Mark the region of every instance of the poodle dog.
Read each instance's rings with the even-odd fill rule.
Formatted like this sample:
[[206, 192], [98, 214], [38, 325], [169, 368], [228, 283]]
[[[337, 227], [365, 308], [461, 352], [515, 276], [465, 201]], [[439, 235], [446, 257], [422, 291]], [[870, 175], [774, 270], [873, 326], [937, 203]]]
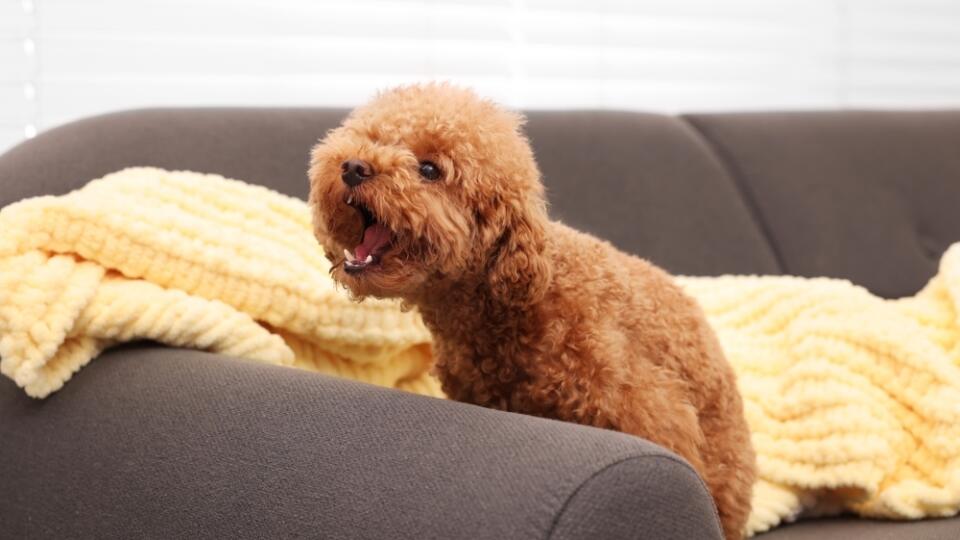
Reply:
[[309, 175], [315, 232], [333, 266], [331, 275], [358, 299], [369, 296], [399, 298], [418, 309], [435, 339], [436, 373], [449, 397], [478, 405], [626, 432], [655, 442], [683, 456], [706, 482], [715, 501], [727, 539], [741, 538], [749, 512], [755, 460], [734, 374], [699, 306], [663, 271], [644, 260], [619, 251], [610, 244], [548, 219], [543, 187], [531, 147], [521, 131], [523, 118], [463, 89], [444, 84], [424, 84], [390, 90], [356, 110], [313, 149]]

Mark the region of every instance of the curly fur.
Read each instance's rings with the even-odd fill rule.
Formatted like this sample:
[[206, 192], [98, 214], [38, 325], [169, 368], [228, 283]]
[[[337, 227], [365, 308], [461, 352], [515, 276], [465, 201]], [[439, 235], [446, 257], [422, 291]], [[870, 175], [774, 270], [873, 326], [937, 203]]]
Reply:
[[[354, 111], [340, 127], [330, 132], [313, 151], [310, 172], [315, 231], [334, 267], [333, 276], [356, 296], [397, 297], [418, 308], [435, 338], [437, 375], [451, 398], [490, 407], [617, 430], [645, 437], [683, 456], [704, 478], [714, 497], [727, 538], [740, 538], [749, 512], [755, 460], [734, 374], [700, 308], [663, 271], [644, 260], [620, 252], [607, 243], [548, 219], [540, 175], [530, 146], [521, 131], [523, 118], [465, 90], [440, 83], [399, 88], [379, 95], [373, 102]], [[348, 192], [393, 233], [391, 246], [378, 265], [355, 275], [344, 271], [342, 250], [355, 247], [365, 224], [359, 211], [345, 203]], [[340, 164], [349, 159], [366, 160], [376, 174], [352, 190], [340, 178]], [[417, 172], [421, 160], [436, 162], [443, 175], [437, 182], [426, 182]]]

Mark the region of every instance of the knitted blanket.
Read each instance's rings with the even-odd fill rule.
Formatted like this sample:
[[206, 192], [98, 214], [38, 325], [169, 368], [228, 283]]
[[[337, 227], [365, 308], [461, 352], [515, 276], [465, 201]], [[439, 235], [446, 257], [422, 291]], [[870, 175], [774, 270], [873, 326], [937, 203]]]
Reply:
[[960, 507], [960, 244], [956, 244], [943, 255], [938, 275], [916, 296], [894, 301], [880, 299], [845, 280], [759, 277], [679, 278], [680, 284], [702, 304], [737, 374], [758, 459], [758, 475], [747, 533], [754, 534], [803, 515], [818, 515], [848, 512], [875, 518], [908, 519], [955, 515]]
[[[114, 173], [66, 196], [29, 199], [0, 210], [0, 370], [34, 397], [47, 397], [108, 345], [140, 338], [329, 373], [441, 397], [438, 383], [426, 373], [430, 363], [430, 336], [415, 312], [403, 312], [395, 301], [352, 302], [328, 277], [329, 265], [313, 237], [307, 204], [262, 188], [212, 175], [139, 168]], [[960, 508], [960, 243], [944, 254], [938, 275], [916, 296], [895, 301], [882, 300], [844, 280], [781, 277], [678, 278], [681, 285], [701, 302], [735, 369], [758, 456], [759, 474], [748, 531], [753, 534], [799, 516], [850, 511], [865, 516], [907, 519], [955, 514]]]
[[143, 338], [281, 365], [290, 365], [440, 397], [439, 383], [427, 374], [431, 361], [430, 335], [415, 312], [403, 312], [395, 301], [353, 302], [328, 276], [330, 266], [312, 234], [310, 211], [305, 203], [263, 188], [213, 175], [135, 168], [113, 173], [65, 196], [30, 198], [0, 210], [0, 370], [33, 397], [42, 398], [59, 389], [74, 373], [111, 344]]

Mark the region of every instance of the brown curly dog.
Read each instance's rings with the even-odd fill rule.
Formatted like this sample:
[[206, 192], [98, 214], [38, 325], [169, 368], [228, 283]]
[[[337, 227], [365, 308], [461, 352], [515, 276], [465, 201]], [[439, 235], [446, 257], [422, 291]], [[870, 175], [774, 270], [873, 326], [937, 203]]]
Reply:
[[683, 456], [704, 478], [714, 497], [727, 539], [740, 538], [749, 512], [755, 458], [734, 374], [700, 308], [663, 271], [641, 259], [622, 253], [607, 243], [548, 219], [540, 173], [521, 127], [523, 118], [461, 89], [440, 83], [390, 90], [354, 112], [313, 149], [309, 176], [316, 235], [334, 266], [331, 274], [357, 297], [394, 297], [418, 308], [436, 340], [436, 371], [449, 397], [479, 405], [622, 431], [649, 439]]

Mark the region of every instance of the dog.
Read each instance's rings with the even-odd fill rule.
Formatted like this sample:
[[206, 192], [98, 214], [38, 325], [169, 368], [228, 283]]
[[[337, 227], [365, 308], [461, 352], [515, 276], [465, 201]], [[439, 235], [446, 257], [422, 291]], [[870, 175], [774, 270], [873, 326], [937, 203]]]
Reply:
[[749, 511], [756, 461], [734, 375], [701, 309], [664, 271], [642, 259], [621, 252], [608, 243], [548, 219], [543, 184], [530, 144], [522, 132], [523, 117], [460, 87], [432, 82], [389, 90], [353, 112], [312, 149], [310, 164], [310, 199], [316, 236], [332, 264], [331, 275], [356, 297], [398, 298], [419, 310], [435, 341], [435, 371], [448, 397], [488, 407], [616, 430], [643, 437], [681, 455], [704, 479], [714, 499], [727, 539], [741, 538]]

